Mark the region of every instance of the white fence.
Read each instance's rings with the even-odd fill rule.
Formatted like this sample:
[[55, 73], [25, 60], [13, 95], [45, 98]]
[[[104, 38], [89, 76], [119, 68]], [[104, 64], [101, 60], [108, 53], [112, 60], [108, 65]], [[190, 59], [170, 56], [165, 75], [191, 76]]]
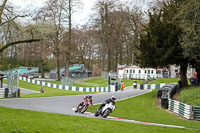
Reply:
[[192, 119], [192, 107], [193, 106], [189, 105], [186, 104], [175, 100], [169, 99], [169, 102], [168, 107], [170, 108], [168, 108], [170, 111], [175, 113], [181, 116], [182, 116], [187, 119]]

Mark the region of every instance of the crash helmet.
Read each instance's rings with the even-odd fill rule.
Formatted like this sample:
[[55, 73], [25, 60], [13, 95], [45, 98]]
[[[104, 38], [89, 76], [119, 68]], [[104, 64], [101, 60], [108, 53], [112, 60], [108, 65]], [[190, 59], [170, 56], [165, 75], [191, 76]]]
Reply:
[[116, 100], [116, 97], [114, 96], [113, 95], [111, 99], [114, 101]]
[[89, 94], [88, 97], [90, 100], [92, 97], [92, 95]]

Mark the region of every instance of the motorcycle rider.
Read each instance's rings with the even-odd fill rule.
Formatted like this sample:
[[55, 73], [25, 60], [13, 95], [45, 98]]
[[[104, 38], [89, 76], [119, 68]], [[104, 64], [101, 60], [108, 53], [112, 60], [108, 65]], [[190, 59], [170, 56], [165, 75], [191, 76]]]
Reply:
[[85, 100], [79, 104], [76, 109], [75, 112], [78, 112], [79, 107], [83, 105], [85, 101], [88, 101], [92, 107], [93, 103], [92, 102], [92, 96], [90, 94], [88, 95], [83, 98]]
[[98, 110], [101, 110], [105, 105], [110, 103], [111, 101], [115, 106], [115, 102], [116, 98], [117, 97], [113, 96], [109, 99], [108, 99], [105, 101], [103, 103], [99, 108]]

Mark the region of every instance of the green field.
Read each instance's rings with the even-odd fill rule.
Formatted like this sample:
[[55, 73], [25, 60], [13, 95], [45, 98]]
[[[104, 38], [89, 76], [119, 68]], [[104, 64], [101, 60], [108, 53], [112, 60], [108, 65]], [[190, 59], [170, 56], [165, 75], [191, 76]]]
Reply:
[[184, 129], [170, 128], [162, 127], [150, 126], [138, 124], [133, 124], [131, 123], [114, 121], [103, 119], [88, 118], [75, 116], [71, 116], [51, 113], [47, 113], [32, 111], [17, 109], [12, 109], [8, 108], [0, 107], [0, 115], [1, 113], [0, 120], [0, 132], [3, 133], [167, 133], [171, 132], [176, 133], [197, 133], [197, 131]]
[[181, 79], [179, 78], [160, 78], [149, 82], [148, 84], [154, 84], [167, 83], [179, 83], [177, 82]]
[[[153, 91], [153, 92], [136, 97], [131, 98], [126, 100], [116, 102], [117, 109], [110, 115], [112, 116], [129, 119], [141, 121], [159, 123], [173, 125], [177, 125], [182, 126], [196, 128], [200, 128], [200, 122], [197, 122], [188, 120], [184, 120], [176, 117], [170, 113], [163, 109], [160, 109], [160, 108], [156, 106], [156, 91]], [[97, 106], [93, 106], [89, 108], [89, 111], [94, 113], [99, 106], [98, 104]]]
[[[106, 79], [102, 78], [90, 78], [88, 79], [82, 79], [81, 81], [79, 80], [74, 82], [73, 86], [84, 87], [107, 87], [108, 81]], [[133, 81], [135, 80], [128, 79], [124, 79], [121, 81], [124, 81], [124, 86], [126, 87], [131, 86], [133, 85]], [[61, 84], [61, 81], [48, 81], [49, 83], [60, 84]], [[136, 80], [138, 84], [145, 83], [145, 81], [143, 80]]]
[[[108, 82], [106, 79], [102, 78], [90, 78], [88, 79], [82, 79], [81, 81], [79, 80], [74, 82], [73, 86], [84, 87], [105, 87], [107, 86], [107, 82]], [[181, 79], [177, 78], [161, 78], [148, 82], [148, 84], [153, 84], [168, 83], [179, 83], [177, 82]], [[133, 81], [135, 80], [127, 79], [122, 79], [123, 82], [124, 80], [124, 86], [126, 87], [131, 86], [133, 85]], [[61, 81], [48, 81], [49, 83], [60, 84], [61, 84]], [[136, 80], [137, 82], [137, 84], [146, 83], [146, 81], [142, 80]]]
[[193, 88], [185, 89], [181, 91], [180, 96], [178, 98], [179, 101], [189, 104], [197, 106], [200, 106], [200, 87], [195, 87]]
[[[57, 89], [45, 86], [44, 85], [45, 91], [45, 93], [41, 93], [27, 94], [23, 95], [22, 93], [21, 97], [23, 98], [30, 97], [28, 98], [35, 97], [45, 97], [60, 96], [72, 95], [87, 94], [92, 92], [80, 92], [72, 91]], [[38, 85], [36, 84], [30, 83], [20, 80], [19, 83], [19, 88], [22, 88], [36, 91], [40, 92], [41, 86], [42, 85]], [[7, 83], [7, 80], [4, 80], [4, 83]]]

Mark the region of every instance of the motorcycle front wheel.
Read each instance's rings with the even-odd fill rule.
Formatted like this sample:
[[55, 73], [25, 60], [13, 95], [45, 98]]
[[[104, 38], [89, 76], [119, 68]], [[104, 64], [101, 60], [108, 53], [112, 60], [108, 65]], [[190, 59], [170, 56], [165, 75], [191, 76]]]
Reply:
[[82, 114], [88, 109], [88, 105], [84, 105], [84, 107], [82, 109], [80, 113]]
[[95, 116], [98, 117], [99, 115], [99, 111], [98, 109], [95, 113]]
[[105, 111], [104, 112], [102, 117], [105, 118], [112, 112], [110, 111], [112, 110], [108, 109]]

